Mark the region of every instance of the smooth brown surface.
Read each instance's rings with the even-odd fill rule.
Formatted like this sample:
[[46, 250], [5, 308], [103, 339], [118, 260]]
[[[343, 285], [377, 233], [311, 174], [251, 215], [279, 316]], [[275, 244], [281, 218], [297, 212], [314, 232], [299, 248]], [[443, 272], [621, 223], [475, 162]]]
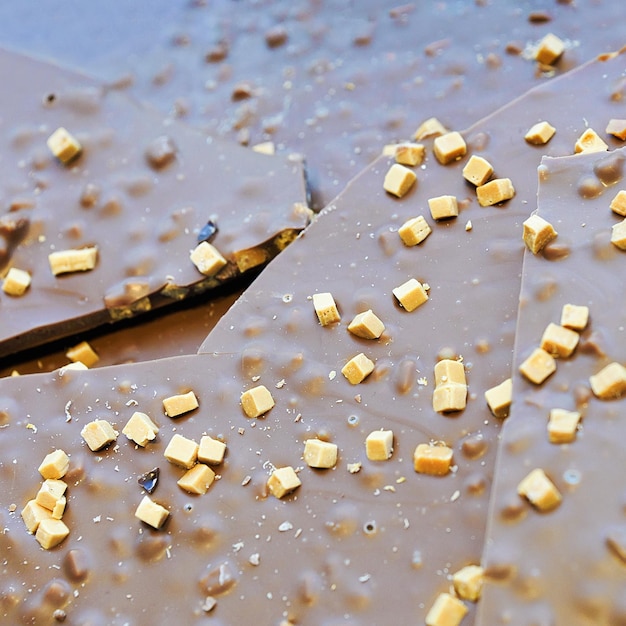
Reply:
[[[490, 577], [480, 604], [478, 625], [566, 624], [615, 626], [626, 623], [626, 562], [608, 547], [608, 539], [616, 536], [623, 547], [626, 525], [624, 509], [623, 450], [625, 437], [624, 414], [626, 399], [600, 400], [592, 394], [588, 378], [613, 360], [624, 364], [626, 349], [624, 287], [626, 280], [626, 255], [610, 243], [611, 227], [621, 219], [609, 210], [610, 199], [624, 186], [626, 151], [542, 160], [537, 213], [554, 225], [559, 237], [538, 256], [526, 252], [515, 351], [515, 367], [538, 345], [544, 328], [551, 322], [559, 323], [563, 305], [569, 303], [589, 306], [590, 321], [573, 356], [557, 360], [557, 372], [540, 386], [534, 386], [515, 373], [513, 409], [502, 430], [502, 440], [493, 492], [492, 510], [484, 560]], [[542, 514], [516, 495], [517, 484], [535, 467], [542, 468], [561, 492], [564, 501], [555, 510]], [[550, 444], [546, 424], [552, 407], [582, 412], [582, 424], [572, 444]]]

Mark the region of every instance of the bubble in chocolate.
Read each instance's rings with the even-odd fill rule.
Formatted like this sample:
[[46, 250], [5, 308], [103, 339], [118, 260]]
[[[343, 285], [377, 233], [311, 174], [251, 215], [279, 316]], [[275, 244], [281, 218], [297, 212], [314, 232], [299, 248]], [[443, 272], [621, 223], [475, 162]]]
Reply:
[[622, 153], [610, 153], [605, 157], [598, 161], [594, 166], [594, 172], [596, 176], [604, 186], [611, 186], [619, 182], [624, 177], [624, 164], [626, 159]]
[[568, 257], [571, 251], [570, 243], [562, 239], [560, 240], [554, 240], [546, 245], [542, 251], [542, 254], [545, 259], [552, 261], [560, 260]]
[[563, 478], [565, 482], [569, 485], [574, 486], [579, 484], [582, 478], [582, 475], [580, 471], [575, 469], [567, 469], [563, 474]]
[[149, 165], [156, 169], [162, 169], [171, 163], [175, 158], [177, 150], [175, 143], [169, 136], [159, 136], [147, 147], [145, 155]]
[[373, 535], [377, 533], [378, 527], [377, 529], [377, 524], [375, 520], [368, 520], [363, 526], [363, 532], [367, 535]]
[[489, 445], [487, 441], [481, 433], [473, 433], [466, 437], [461, 446], [462, 453], [469, 459], [477, 459], [483, 456], [488, 449]]
[[594, 175], [585, 175], [579, 180], [577, 188], [578, 193], [582, 198], [587, 199], [595, 198], [602, 194], [604, 190], [604, 187], [600, 180]]
[[200, 583], [202, 590], [209, 595], [218, 595], [226, 593], [236, 585], [237, 581], [236, 575], [234, 570], [228, 561], [212, 568], [201, 578]]
[[359, 418], [357, 415], [353, 414], [349, 416], [348, 417], [348, 424], [351, 426], [357, 426], [359, 423]]
[[209, 49], [205, 55], [205, 60], [209, 63], [217, 63], [223, 61], [228, 55], [229, 51], [229, 47], [227, 41], [219, 41], [210, 49]]
[[90, 560], [86, 551], [81, 548], [75, 548], [69, 550], [63, 560], [62, 566], [65, 574], [70, 581], [70, 582], [77, 583], [85, 581], [89, 574], [91, 566]]
[[138, 480], [139, 485], [149, 494], [153, 493], [156, 488], [158, 483], [160, 470], [156, 467], [140, 476]]
[[218, 227], [216, 221], [212, 220], [208, 220], [206, 224], [202, 228], [199, 232], [197, 238], [198, 243], [205, 241], [209, 242], [216, 234], [218, 231]]
[[167, 552], [169, 544], [167, 536], [154, 534], [149, 534], [145, 533], [139, 537], [135, 546], [136, 554], [142, 561], [149, 562], [154, 562], [162, 560]]

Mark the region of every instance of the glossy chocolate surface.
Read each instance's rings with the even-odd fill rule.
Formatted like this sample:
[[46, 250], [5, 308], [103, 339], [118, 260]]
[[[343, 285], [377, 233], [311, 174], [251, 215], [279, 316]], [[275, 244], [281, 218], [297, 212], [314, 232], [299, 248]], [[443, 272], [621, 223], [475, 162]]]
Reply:
[[[540, 386], [534, 386], [515, 373], [513, 410], [504, 425], [494, 487], [489, 531], [484, 558], [489, 577], [480, 606], [478, 625], [565, 624], [612, 626], [626, 623], [625, 595], [626, 565], [609, 543], [614, 537], [623, 549], [626, 520], [624, 511], [623, 450], [625, 431], [623, 420], [626, 399], [600, 400], [592, 394], [588, 378], [613, 361], [624, 363], [626, 344], [624, 306], [626, 254], [610, 243], [611, 227], [622, 220], [608, 208], [613, 196], [624, 187], [626, 151], [542, 160], [537, 213], [554, 225], [559, 237], [536, 257], [526, 252], [515, 351], [516, 368], [540, 342], [543, 329], [551, 322], [559, 323], [562, 306], [567, 303], [589, 306], [590, 321], [573, 356], [557, 360], [557, 372]], [[553, 511], [541, 514], [516, 494], [517, 484], [535, 467], [543, 468], [562, 494], [562, 503]], [[553, 407], [582, 412], [582, 423], [572, 444], [550, 444], [547, 433], [548, 414]]]

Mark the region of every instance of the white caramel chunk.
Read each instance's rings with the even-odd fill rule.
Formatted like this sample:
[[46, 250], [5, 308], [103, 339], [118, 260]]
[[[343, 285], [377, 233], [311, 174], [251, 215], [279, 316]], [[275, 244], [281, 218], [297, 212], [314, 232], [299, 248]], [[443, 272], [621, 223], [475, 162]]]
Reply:
[[494, 170], [492, 165], [487, 160], [480, 156], [472, 155], [462, 170], [462, 174], [465, 179], [476, 186], [484, 185], [492, 175]]
[[386, 191], [400, 198], [404, 196], [411, 188], [415, 184], [417, 177], [413, 171], [398, 163], [394, 163], [385, 175], [383, 186]]
[[528, 219], [523, 222], [523, 241], [530, 251], [534, 254], [538, 253], [551, 241], [557, 237], [557, 233], [551, 224], [537, 214], [533, 214]]
[[27, 271], [12, 267], [8, 272], [4, 279], [2, 288], [5, 293], [12, 296], [18, 297], [23, 295], [31, 284], [31, 276]]
[[100, 360], [98, 355], [87, 341], [83, 341], [68, 350], [66, 353], [67, 358], [74, 362], [82, 362], [88, 369], [94, 365]]
[[518, 485], [517, 490], [519, 495], [526, 498], [531, 504], [541, 511], [548, 511], [559, 505], [561, 501], [561, 495], [554, 483], [550, 480], [542, 469], [538, 468], [531, 471]]
[[433, 219], [438, 220], [452, 218], [458, 216], [458, 208], [457, 197], [450, 195], [443, 195], [441, 196], [428, 199], [428, 203], [431, 215]]
[[610, 119], [605, 130], [606, 133], [612, 135], [617, 138], [623, 141], [626, 140], [626, 119], [618, 119], [614, 118]]
[[618, 398], [626, 392], [626, 367], [617, 362], [613, 362], [605, 367], [596, 374], [590, 377], [590, 382], [593, 393], [600, 399], [607, 399]]
[[448, 593], [441, 593], [437, 598], [426, 616], [425, 621], [426, 626], [459, 626], [459, 625], [469, 610], [462, 601]]
[[56, 276], [60, 274], [82, 271], [90, 271], [96, 266], [97, 258], [97, 247], [93, 246], [79, 249], [70, 249], [54, 252], [48, 255], [49, 263], [52, 273]]
[[215, 479], [215, 473], [211, 468], [206, 465], [201, 463], [197, 463], [182, 476], [177, 482], [178, 486], [190, 493], [201, 495], [205, 494]]
[[77, 156], [81, 152], [82, 147], [78, 140], [73, 136], [63, 127], [60, 127], [52, 133], [47, 140], [47, 145], [53, 155], [63, 163], [67, 163]]
[[431, 117], [421, 123], [414, 133], [413, 138], [418, 141], [430, 137], [440, 136], [448, 132], [444, 125], [435, 117]]
[[52, 519], [61, 519], [65, 511], [66, 506], [67, 502], [66, 496], [61, 496], [57, 501], [52, 511]]
[[226, 260], [214, 246], [204, 240], [191, 252], [190, 257], [191, 261], [195, 265], [199, 272], [207, 276], [213, 276], [228, 263]]
[[266, 142], [261, 142], [252, 146], [252, 150], [258, 153], [269, 155], [275, 155], [275, 146], [274, 142], [270, 141], [264, 141]]
[[539, 43], [535, 53], [535, 59], [542, 64], [551, 65], [557, 61], [563, 53], [565, 49], [565, 44], [560, 38], [552, 33], [547, 33]]
[[338, 449], [336, 444], [316, 439], [307, 439], [305, 443], [303, 458], [307, 465], [314, 468], [327, 469], [332, 468], [336, 465]]
[[242, 393], [241, 398], [241, 405], [246, 415], [251, 418], [256, 418], [266, 413], [274, 407], [275, 403], [271, 394], [267, 388], [263, 385], [259, 385]]
[[393, 430], [378, 430], [370, 433], [365, 440], [366, 452], [367, 458], [372, 461], [385, 461], [391, 457], [393, 450]]
[[198, 408], [199, 404], [196, 396], [193, 391], [189, 391], [189, 392], [168, 397], [168, 398], [163, 399], [162, 403], [166, 415], [170, 417], [175, 417], [191, 411]]
[[169, 462], [189, 470], [196, 463], [199, 446], [194, 440], [185, 437], [179, 434], [174, 434], [167, 446], [164, 452], [165, 457]]
[[430, 227], [423, 216], [418, 216], [408, 220], [398, 229], [398, 233], [401, 239], [406, 246], [413, 246], [418, 244], [425, 240], [432, 231]]
[[348, 331], [359, 337], [367, 339], [377, 339], [381, 336], [385, 329], [383, 322], [370, 310], [357, 314], [348, 326]]
[[417, 445], [413, 457], [415, 472], [437, 476], [442, 476], [448, 474], [452, 463], [453, 451], [450, 447], [440, 444], [430, 444], [425, 443]]
[[556, 131], [554, 127], [546, 121], [542, 121], [533, 125], [527, 132], [524, 137], [527, 142], [534, 145], [544, 145], [552, 138]]
[[351, 384], [355, 385], [361, 383], [374, 369], [374, 364], [364, 353], [359, 353], [345, 364], [341, 371], [342, 373]]
[[485, 393], [485, 399], [489, 408], [494, 416], [501, 419], [506, 418], [509, 414], [510, 407], [512, 402], [512, 379], [508, 378], [501, 383], [489, 389]]
[[93, 451], [97, 451], [114, 442], [119, 434], [107, 420], [99, 419], [86, 424], [81, 431], [81, 435], [89, 447]]
[[626, 250], [626, 219], [612, 226], [611, 243], [622, 250]]
[[425, 288], [420, 282], [413, 278], [407, 281], [391, 291], [406, 311], [411, 312], [417, 308], [428, 300], [428, 295]]
[[541, 341], [540, 347], [555, 357], [560, 358], [567, 358], [573, 353], [578, 344], [580, 336], [577, 332], [554, 323], [550, 323], [544, 332]]
[[31, 533], [35, 533], [42, 520], [52, 518], [52, 511], [46, 508], [37, 503], [35, 499], [31, 499], [25, 506], [21, 512], [21, 516], [26, 526], [27, 530]]
[[478, 601], [481, 595], [484, 578], [484, 569], [477, 565], [467, 565], [453, 574], [452, 579], [455, 591], [461, 599], [473, 602]]
[[145, 447], [147, 443], [155, 439], [159, 429], [149, 416], [144, 413], [136, 411], [131, 417], [126, 424], [122, 431], [127, 437], [141, 447]]
[[465, 409], [467, 401], [467, 386], [465, 385], [451, 383], [442, 385], [436, 387], [433, 393], [433, 410], [442, 413], [456, 412]]
[[415, 143], [405, 143], [397, 146], [395, 152], [395, 159], [397, 163], [409, 166], [414, 166], [421, 165], [424, 159], [425, 153], [425, 147], [423, 144]]
[[524, 362], [519, 367], [519, 371], [526, 379], [535, 384], [540, 384], [556, 371], [556, 363], [553, 356], [541, 348], [536, 348]]
[[514, 197], [515, 191], [512, 181], [508, 178], [498, 178], [476, 188], [477, 197], [479, 204], [483, 207], [492, 206], [508, 200]]
[[577, 428], [581, 418], [581, 414], [576, 411], [569, 411], [557, 408], [551, 409], [547, 429], [550, 442], [555, 444], [568, 443], [574, 441], [576, 434]]
[[156, 529], [161, 528], [169, 515], [169, 511], [164, 507], [155, 502], [147, 495], [145, 495], [138, 506], [135, 512], [135, 517]]
[[465, 369], [463, 363], [459, 361], [451, 359], [442, 359], [435, 364], [434, 368], [435, 382], [435, 386], [438, 386], [452, 383], [457, 384], [466, 385]]
[[582, 331], [587, 326], [589, 317], [589, 307], [581, 305], [565, 304], [563, 307], [560, 322], [562, 326], [577, 331]]
[[226, 447], [225, 443], [217, 439], [215, 439], [207, 435], [201, 437], [198, 452], [198, 461], [211, 465], [218, 465], [222, 463], [225, 455]]
[[607, 151], [609, 147], [599, 136], [593, 129], [589, 128], [588, 127], [578, 139], [575, 144], [574, 149], [575, 153], [587, 153]]
[[61, 479], [68, 471], [70, 462], [69, 457], [62, 449], [58, 449], [53, 452], [49, 453], [43, 460], [38, 469], [39, 472], [44, 479]]
[[433, 143], [433, 148], [435, 156], [440, 163], [444, 165], [452, 162], [466, 154], [467, 148], [465, 141], [460, 133], [456, 131], [453, 131], [437, 137]]
[[313, 305], [319, 321], [322, 326], [326, 326], [340, 321], [341, 318], [334, 299], [331, 293], [325, 292], [323, 293], [317, 293], [312, 296]]
[[70, 363], [61, 367], [59, 371], [63, 375], [65, 371], [84, 371], [89, 369], [84, 363], [80, 362], [76, 362], [74, 363]]
[[626, 217], [626, 190], [620, 190], [615, 196], [612, 200], [609, 206], [612, 211], [617, 214], [623, 217]]
[[69, 534], [69, 529], [64, 522], [58, 519], [51, 518], [41, 520], [36, 532], [35, 537], [41, 546], [43, 548], [47, 550], [55, 547], [61, 543]]
[[58, 479], [45, 479], [35, 499], [38, 504], [51, 511], [54, 509], [58, 501], [64, 494], [67, 488], [67, 484], [63, 481]]
[[267, 486], [270, 493], [277, 498], [280, 499], [287, 495], [296, 489], [302, 484], [294, 469], [290, 466], [274, 469], [267, 481]]

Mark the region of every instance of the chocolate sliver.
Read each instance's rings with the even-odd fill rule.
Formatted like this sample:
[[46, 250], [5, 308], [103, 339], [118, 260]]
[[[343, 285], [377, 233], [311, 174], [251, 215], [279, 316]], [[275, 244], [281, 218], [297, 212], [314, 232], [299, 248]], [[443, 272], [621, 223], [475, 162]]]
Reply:
[[[611, 227], [621, 220], [608, 208], [613, 197], [624, 184], [624, 148], [615, 152], [542, 159], [539, 179], [538, 214], [558, 229], [558, 239], [568, 243], [569, 255], [555, 259], [543, 254], [525, 253], [520, 306], [515, 349], [512, 411], [502, 430], [501, 449], [492, 492], [492, 508], [484, 557], [488, 578], [480, 605], [478, 624], [576, 623], [619, 624], [626, 618], [623, 589], [626, 578], [624, 530], [623, 445], [626, 435], [623, 419], [626, 397], [602, 401], [592, 393], [589, 379], [612, 361], [624, 364], [626, 337], [624, 333], [624, 286], [626, 279], [626, 259], [624, 252], [610, 243]], [[567, 359], [557, 359], [557, 371], [538, 387], [528, 382], [515, 370], [539, 342], [548, 323], [560, 324], [562, 307], [566, 304], [589, 306], [589, 324], [581, 333], [581, 346]], [[541, 468], [562, 494], [562, 503], [553, 510], [542, 513], [516, 494], [519, 482], [534, 468]], [[549, 443], [547, 427], [549, 414], [555, 408], [581, 412], [582, 422], [571, 444]], [[591, 198], [584, 192], [591, 180], [601, 184], [601, 192]], [[583, 350], [583, 344], [599, 343], [597, 351]], [[611, 176], [611, 184], [603, 184], [608, 171], [621, 173]], [[544, 287], [546, 277], [552, 285], [548, 295]]]
[[[0, 67], [7, 78], [7, 97], [0, 133], [0, 146], [5, 172], [0, 188], [0, 202], [5, 213], [0, 229], [0, 261], [4, 268], [13, 267], [30, 272], [33, 282], [22, 297], [2, 295], [0, 345], [2, 356], [119, 319], [123, 319], [210, 290], [262, 266], [296, 237], [309, 220], [301, 161], [297, 158], [261, 155], [217, 139], [209, 139], [180, 123], [165, 123], [157, 112], [84, 76], [13, 53], [1, 51]], [[228, 262], [216, 275], [203, 276], [188, 257], [197, 244], [197, 235], [210, 219], [221, 226], [212, 243]], [[51, 252], [97, 246], [97, 261], [93, 270], [53, 275], [47, 258]], [[62, 125], [82, 143], [82, 152], [67, 165], [58, 161], [46, 147], [47, 136]]]

